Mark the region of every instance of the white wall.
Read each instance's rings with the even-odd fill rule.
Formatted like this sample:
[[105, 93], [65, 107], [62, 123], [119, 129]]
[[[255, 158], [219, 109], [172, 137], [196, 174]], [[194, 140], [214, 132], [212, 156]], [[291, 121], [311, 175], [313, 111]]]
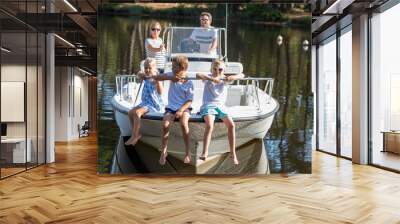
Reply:
[[72, 116], [73, 114], [72, 125], [73, 129], [72, 130], [72, 135], [77, 137], [79, 133], [77, 128], [78, 124], [83, 125], [85, 121], [88, 121], [88, 80], [87, 76], [81, 76], [85, 74], [78, 71], [80, 75], [76, 75], [77, 70], [75, 70], [74, 81], [73, 86], [74, 84], [74, 93], [73, 91], [74, 97], [73, 95], [74, 101], [74, 108], [72, 108]]
[[55, 95], [55, 122], [56, 126], [55, 139], [57, 141], [68, 141], [79, 138], [78, 125], [83, 125], [88, 119], [88, 78], [81, 72], [78, 69], [70, 67], [56, 67], [56, 80], [55, 84], [56, 88]]
[[[36, 67], [30, 66], [25, 67], [25, 65], [17, 64], [3, 64], [1, 67], [1, 81], [8, 82], [22, 82], [26, 83], [25, 77], [26, 75], [26, 68], [29, 75], [34, 72], [36, 75]], [[25, 137], [25, 130], [26, 122], [7, 122], [7, 137]], [[27, 106], [36, 108], [36, 88], [27, 88]], [[36, 113], [28, 113], [31, 112], [28, 108], [27, 110], [28, 130], [28, 138], [31, 130], [36, 130], [36, 121], [37, 117]], [[33, 85], [36, 86], [36, 80], [29, 80], [29, 85]], [[8, 108], [1, 108], [1, 110], [8, 110]], [[35, 103], [32, 106], [31, 103], [33, 102]], [[38, 105], [39, 107], [42, 105]], [[21, 109], [24, 110], [24, 108]]]
[[64, 141], [68, 140], [68, 110], [69, 104], [68, 106], [69, 95], [68, 97], [69, 89], [68, 91], [70, 81], [69, 80], [68, 71], [70, 70], [66, 67], [56, 67], [55, 70], [55, 141]]
[[[26, 69], [25, 65], [11, 64], [7, 64], [9, 65], [2, 65], [1, 68], [1, 80], [4, 81], [18, 81], [25, 82], [25, 73], [26, 75], [25, 69]], [[25, 137], [25, 122], [7, 122], [7, 137]], [[1, 110], [7, 110], [7, 108], [1, 108]]]

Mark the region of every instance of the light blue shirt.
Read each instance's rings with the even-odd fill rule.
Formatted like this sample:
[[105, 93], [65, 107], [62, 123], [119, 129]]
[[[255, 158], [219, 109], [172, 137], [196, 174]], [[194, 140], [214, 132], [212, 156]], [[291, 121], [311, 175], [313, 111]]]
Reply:
[[[213, 40], [217, 40], [218, 36], [218, 32], [216, 28], [211, 27], [209, 28], [202, 28], [194, 29], [190, 37], [190, 39], [191, 39], [197, 42], [200, 46], [200, 52], [198, 53], [208, 53], [209, 48], [211, 48]], [[216, 49], [215, 49], [211, 52], [209, 53], [213, 54], [216, 54]]]
[[[207, 106], [211, 105], [215, 106], [222, 107], [224, 106], [227, 98], [227, 86], [225, 82], [221, 80], [221, 82], [217, 84], [211, 81], [207, 80], [205, 81], [204, 81], [203, 102], [203, 106]], [[208, 76], [212, 77], [210, 73]]]
[[[184, 83], [170, 81], [170, 84], [168, 94], [168, 103], [167, 108], [168, 108], [175, 111], [179, 110], [186, 102], [190, 100], [192, 101], [193, 100], [193, 96], [194, 90], [193, 83], [190, 79]], [[169, 72], [165, 74], [168, 76], [174, 76], [173, 72]]]

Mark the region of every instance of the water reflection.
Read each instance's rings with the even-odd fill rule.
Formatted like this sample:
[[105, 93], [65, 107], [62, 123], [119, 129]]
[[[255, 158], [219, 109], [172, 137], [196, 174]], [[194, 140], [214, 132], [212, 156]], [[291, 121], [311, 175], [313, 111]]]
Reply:
[[[311, 60], [310, 51], [303, 49], [303, 41], [310, 39], [309, 28], [295, 28], [275, 27], [252, 24], [230, 23], [228, 29], [228, 57], [230, 61], [240, 61], [243, 65], [245, 74], [253, 76], [275, 78], [275, 83], [273, 95], [280, 103], [280, 109], [276, 115], [274, 122], [266, 137], [266, 146], [270, 164], [271, 172], [288, 172], [311, 173], [311, 145], [313, 114], [313, 99], [311, 91]], [[111, 106], [109, 102], [114, 92], [114, 78], [116, 74], [129, 74], [138, 72], [140, 62], [144, 57], [144, 39], [148, 32], [148, 28], [152, 20], [145, 18], [133, 17], [100, 17], [98, 21], [99, 37], [98, 74], [99, 72], [98, 93], [99, 117], [99, 172], [109, 172], [109, 165], [119, 133], [115, 123]], [[163, 28], [169, 25], [178, 26], [198, 26], [198, 20], [180, 20], [159, 20]], [[223, 27], [225, 23], [216, 21], [214, 26]], [[277, 45], [277, 38], [282, 35], [282, 43]]]

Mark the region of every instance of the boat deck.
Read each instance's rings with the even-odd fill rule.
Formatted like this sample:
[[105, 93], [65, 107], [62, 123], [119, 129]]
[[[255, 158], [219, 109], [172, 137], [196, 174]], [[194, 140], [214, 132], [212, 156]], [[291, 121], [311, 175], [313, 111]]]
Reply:
[[[255, 96], [249, 97], [244, 90], [246, 87], [242, 85], [231, 85], [228, 89], [228, 99], [226, 105], [227, 112], [232, 117], [234, 121], [243, 121], [261, 119], [273, 115], [279, 109], [279, 105], [277, 101], [262, 90], [258, 89], [259, 99], [260, 104], [259, 105]], [[203, 122], [203, 118], [198, 114], [201, 106], [203, 90], [203, 86], [198, 84], [200, 82], [195, 82], [194, 98], [193, 101], [190, 122]], [[112, 103], [115, 109], [122, 113], [127, 114], [129, 110], [140, 103], [140, 97], [136, 100], [131, 98], [125, 101], [120, 95], [114, 95]], [[142, 119], [162, 120], [164, 113], [148, 112]], [[131, 88], [133, 89], [138, 88], [138, 84], [136, 82]], [[163, 98], [164, 102], [167, 102], [167, 94], [164, 94]]]

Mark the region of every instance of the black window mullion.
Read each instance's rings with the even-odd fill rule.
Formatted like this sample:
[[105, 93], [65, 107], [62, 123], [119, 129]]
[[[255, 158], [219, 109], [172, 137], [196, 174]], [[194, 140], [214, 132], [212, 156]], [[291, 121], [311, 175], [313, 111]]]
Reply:
[[[37, 114], [36, 119], [36, 166], [40, 165], [39, 164], [39, 68], [39, 32], [36, 32], [36, 55], [37, 59], [36, 64], [36, 116]], [[37, 0], [36, 3], [36, 12], [38, 15], [39, 11], [39, 1]]]
[[[28, 146], [27, 137], [27, 123], [28, 125], [27, 118], [27, 84], [28, 78], [27, 80], [28, 66], [28, 27], [26, 23], [25, 24], [25, 79], [24, 98], [25, 98], [24, 103], [24, 111], [25, 131], [25, 170], [27, 170], [27, 157], [28, 159], [27, 150]], [[25, 0], [25, 21], [27, 21], [27, 0]]]
[[[43, 135], [44, 141], [44, 164], [47, 163], [47, 144], [48, 146], [47, 139], [47, 95], [47, 81], [48, 77], [47, 60], [47, 47], [48, 39], [47, 41], [48, 35], [47, 31], [46, 33], [45, 31], [44, 38], [44, 57], [43, 55], [44, 61], [44, 78], [43, 78], [44, 82], [44, 137]], [[47, 4], [45, 10], [47, 14]], [[43, 74], [42, 73], [42, 78], [43, 76]]]
[[319, 60], [319, 44], [317, 44], [316, 47], [316, 72], [316, 76], [315, 80], [316, 84], [316, 92], [315, 90], [316, 98], [316, 108], [314, 113], [316, 113], [316, 148], [318, 151], [319, 147]]
[[368, 65], [367, 74], [367, 85], [368, 91], [367, 98], [367, 109], [368, 107], [367, 114], [368, 123], [367, 126], [367, 132], [368, 138], [367, 136], [368, 146], [367, 144], [368, 150], [368, 164], [373, 164], [373, 160], [372, 133], [372, 82], [371, 84], [372, 76], [372, 66], [371, 62], [372, 50], [372, 27], [371, 23], [372, 17], [372, 12], [370, 11], [368, 12], [367, 29], [367, 44], [368, 48], [367, 59], [367, 67]]
[[[47, 59], [48, 51], [48, 45], [47, 45], [49, 42], [48, 37], [49, 33], [45, 32], [45, 57], [44, 55], [45, 61], [45, 77], [44, 81], [45, 87], [45, 98], [44, 102], [45, 106], [44, 108], [45, 118], [44, 116], [45, 124], [45, 130], [44, 128], [45, 133], [44, 135], [45, 143], [44, 162], [46, 165], [47, 161], [47, 150], [48, 145], [47, 138], [48, 132], [47, 127], [48, 123], [47, 119], [48, 113], [47, 108], [48, 104], [47, 99], [48, 88], [47, 90], [48, 85], [47, 81], [48, 77], [48, 57]], [[47, 13], [51, 13], [51, 9], [50, 2], [46, 1], [45, 4], [46, 4], [45, 11]], [[54, 34], [53, 36], [53, 40], [54, 38]]]
[[[1, 71], [2, 63], [2, 53], [0, 50], [0, 125], [2, 124], [1, 119], [1, 109], [2, 111], [1, 104], [1, 85], [2, 75]], [[2, 179], [2, 167], [3, 165], [1, 161], [2, 144], [0, 144], [0, 179]], [[1, 33], [2, 27], [2, 22], [0, 22], [0, 47], [2, 47], [2, 31]]]
[[340, 86], [341, 78], [341, 67], [340, 60], [341, 62], [340, 55], [340, 41], [341, 31], [338, 29], [336, 33], [336, 152], [337, 156], [341, 157], [341, 112], [340, 108], [341, 98], [341, 90]]
[[75, 117], [75, 68], [73, 67], [71, 67], [71, 73], [72, 71], [71, 76], [71, 101], [72, 115], [73, 120]]

